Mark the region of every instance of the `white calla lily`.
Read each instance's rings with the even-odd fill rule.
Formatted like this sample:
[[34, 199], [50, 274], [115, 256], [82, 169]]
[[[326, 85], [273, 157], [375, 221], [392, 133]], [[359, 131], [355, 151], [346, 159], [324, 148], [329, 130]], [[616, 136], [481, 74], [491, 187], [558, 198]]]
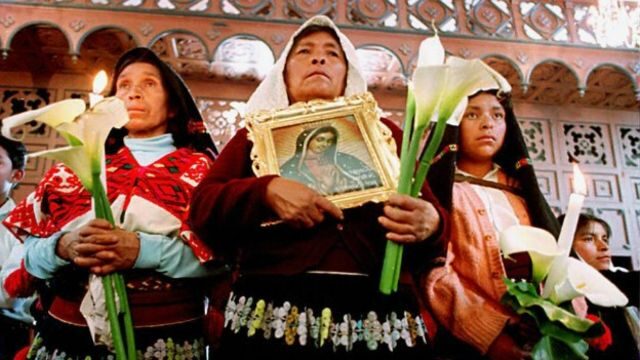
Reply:
[[450, 125], [459, 125], [460, 118], [452, 117], [463, 101], [465, 109], [467, 97], [481, 90], [487, 90], [498, 89], [503, 92], [511, 92], [511, 86], [505, 78], [489, 66], [479, 59], [467, 60], [455, 57], [448, 57], [446, 65], [451, 69], [446, 84], [439, 109], [439, 119], [445, 119]]
[[121, 127], [128, 122], [129, 118], [123, 102], [119, 98], [112, 97], [103, 100], [87, 112], [83, 112], [85, 108], [84, 101], [78, 99], [62, 101], [37, 110], [27, 112], [12, 116], [3, 121], [2, 132], [5, 136], [10, 134], [11, 128], [22, 125], [33, 120], [43, 123], [51, 127], [67, 140], [69, 146], [29, 154], [29, 157], [43, 156], [62, 162], [74, 171], [85, 187], [90, 191], [94, 190], [93, 181], [93, 175], [101, 172], [104, 159], [104, 143], [111, 129]]
[[458, 125], [467, 104], [467, 97], [481, 90], [499, 89], [503, 92], [511, 92], [511, 86], [505, 78], [479, 59], [467, 60], [455, 57], [449, 57], [444, 65], [444, 50], [438, 36], [424, 40], [421, 44], [417, 65], [412, 78], [414, 89], [416, 105], [416, 120], [414, 125], [416, 129], [430, 121], [445, 121], [451, 125]]
[[449, 67], [445, 65], [435, 65], [416, 68], [411, 83], [413, 87], [411, 90], [414, 94], [416, 106], [416, 118], [414, 124], [414, 130], [420, 127], [425, 128], [429, 121], [433, 121], [437, 120], [437, 108], [444, 94], [442, 90], [446, 85], [449, 71]]
[[558, 249], [556, 241], [552, 234], [545, 230], [533, 227], [520, 225], [514, 225], [503, 231], [500, 235], [500, 245], [504, 257], [507, 258], [512, 254], [520, 252], [528, 252], [532, 262], [532, 267], [533, 279], [536, 283], [540, 283], [547, 274], [554, 259], [563, 253]]
[[[565, 276], [557, 280], [557, 282], [551, 284], [551, 292], [548, 298], [553, 302], [558, 304], [580, 296], [585, 296], [591, 303], [605, 307], [620, 306], [625, 306], [628, 302], [627, 297], [613, 284], [597, 270], [588, 264], [574, 258], [568, 257], [565, 262], [566, 268]], [[552, 281], [555, 279], [547, 279], [547, 281]]]
[[71, 122], [79, 115], [85, 111], [86, 107], [85, 102], [80, 99], [70, 99], [54, 103], [38, 109], [24, 112], [5, 118], [2, 122], [2, 129], [1, 131], [3, 136], [9, 138], [19, 141], [23, 140], [24, 134], [20, 137], [16, 137], [11, 133], [11, 129], [17, 127], [34, 120], [46, 124], [51, 127], [55, 128], [64, 123]]
[[437, 34], [435, 36], [426, 39], [422, 41], [420, 45], [418, 58], [417, 63], [417, 68], [422, 67], [429, 66], [440, 65], [444, 64], [445, 55], [445, 51]]
[[554, 303], [558, 304], [583, 295], [593, 303], [602, 306], [623, 306], [629, 301], [622, 292], [596, 269], [581, 261], [571, 257], [563, 259], [562, 270], [552, 277], [549, 273], [552, 262], [564, 256], [563, 251], [558, 246], [553, 236], [545, 230], [529, 226], [519, 225], [514, 225], [503, 231], [500, 235], [500, 245], [504, 258], [516, 252], [528, 252], [531, 258], [533, 269], [533, 277], [537, 284], [544, 279], [551, 291], [543, 297], [548, 298]]
[[[11, 134], [11, 129], [34, 120], [51, 127], [67, 140], [68, 146], [61, 148], [32, 153], [29, 157], [44, 156], [62, 162], [76, 174], [84, 186], [92, 195], [94, 202], [94, 210], [97, 218], [105, 219], [113, 225], [115, 224], [101, 175], [104, 167], [104, 144], [112, 128], [120, 128], [128, 122], [129, 118], [123, 101], [115, 97], [110, 97], [99, 102], [85, 113], [85, 103], [81, 100], [65, 100], [40, 109], [19, 114], [4, 119], [2, 126], [2, 134], [15, 139]], [[111, 273], [102, 278], [109, 323], [107, 332], [112, 335], [117, 359], [135, 358], [135, 342], [132, 321], [123, 278], [119, 273]], [[127, 342], [126, 354], [120, 326], [119, 314], [122, 316]], [[115, 299], [116, 292], [119, 300], [118, 310]]]
[[[510, 91], [511, 87], [503, 77], [480, 60], [466, 60], [450, 57], [444, 65], [445, 51], [437, 35], [425, 40], [421, 43], [416, 67], [409, 85], [407, 101], [407, 109], [413, 109], [411, 101], [415, 101], [415, 116], [412, 127], [405, 128], [405, 134], [403, 138], [400, 175], [398, 183], [398, 193], [417, 196], [421, 189], [432, 161], [443, 137], [446, 124], [458, 125], [467, 106], [467, 97], [480, 90], [499, 89], [504, 92]], [[380, 288], [383, 293], [388, 294], [397, 289], [402, 255], [402, 246], [388, 241], [384, 257]], [[423, 136], [430, 121], [437, 123], [432, 129], [429, 142], [422, 153], [422, 158], [417, 157], [421, 148]], [[420, 160], [418, 168], [414, 173], [416, 160]], [[407, 121], [404, 125], [409, 125], [412, 121]], [[407, 115], [413, 115], [408, 110]]]

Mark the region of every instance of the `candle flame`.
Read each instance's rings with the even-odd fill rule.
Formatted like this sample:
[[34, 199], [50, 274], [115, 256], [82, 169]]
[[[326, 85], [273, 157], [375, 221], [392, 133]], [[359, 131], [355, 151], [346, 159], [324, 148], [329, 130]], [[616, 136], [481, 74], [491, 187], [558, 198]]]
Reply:
[[96, 75], [93, 82], [93, 90], [92, 92], [96, 94], [100, 94], [105, 88], [107, 84], [108, 80], [106, 72], [104, 70], [100, 70]]
[[583, 194], [581, 195], [586, 195], [587, 191], [587, 187], [585, 178], [582, 172], [581, 172], [577, 163], [573, 163], [573, 192], [576, 193]]

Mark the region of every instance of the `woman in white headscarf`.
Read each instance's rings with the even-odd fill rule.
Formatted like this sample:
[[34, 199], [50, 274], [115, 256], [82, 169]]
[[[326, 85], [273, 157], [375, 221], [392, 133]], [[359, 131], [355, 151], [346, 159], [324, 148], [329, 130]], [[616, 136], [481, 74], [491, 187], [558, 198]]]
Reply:
[[[222, 358], [243, 358], [257, 354], [281, 358], [394, 358], [428, 358], [431, 319], [422, 314], [418, 299], [412, 289], [412, 276], [406, 276], [397, 294], [389, 296], [379, 294], [378, 285], [386, 239], [408, 244], [406, 253], [425, 263], [428, 258], [442, 253], [442, 242], [433, 235], [445, 233], [444, 214], [431, 204], [436, 201], [428, 187], [422, 188], [423, 199], [394, 194], [386, 204], [367, 203], [360, 207], [343, 211], [310, 187], [298, 181], [274, 175], [257, 177], [252, 173], [250, 154], [252, 144], [247, 138], [247, 131], [242, 128], [228, 144], [194, 195], [190, 220], [197, 233], [214, 248], [217, 254], [237, 261], [240, 275], [226, 304], [224, 331], [217, 357]], [[359, 69], [354, 47], [327, 17], [316, 16], [305, 23], [292, 37], [274, 67], [249, 100], [248, 111], [284, 108], [296, 102], [318, 99], [330, 100], [366, 91], [366, 85]], [[400, 143], [401, 131], [387, 119], [380, 119], [391, 129], [396, 141]], [[418, 271], [418, 263], [407, 258], [405, 269]], [[277, 218], [283, 221], [266, 227], [260, 225]]]

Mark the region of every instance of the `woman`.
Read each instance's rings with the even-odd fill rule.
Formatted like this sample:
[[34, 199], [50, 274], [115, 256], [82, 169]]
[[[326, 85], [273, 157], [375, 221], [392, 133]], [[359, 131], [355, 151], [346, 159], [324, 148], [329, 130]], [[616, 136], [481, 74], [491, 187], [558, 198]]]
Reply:
[[[15, 298], [8, 294], [2, 285], [3, 279], [15, 269], [14, 258], [19, 257], [23, 247], [8, 231], [5, 226], [0, 226], [0, 328], [4, 330], [0, 339], [0, 358], [12, 358], [17, 351], [29, 343], [29, 336], [33, 322], [33, 318], [30, 313], [30, 307], [33, 302], [33, 298]], [[4, 219], [15, 206], [12, 196], [13, 191], [24, 177], [26, 158], [26, 149], [23, 144], [0, 136], [0, 219]]]
[[457, 149], [457, 152], [447, 152], [431, 169], [429, 181], [443, 202], [452, 208], [452, 230], [445, 265], [430, 272], [424, 285], [426, 296], [437, 318], [453, 336], [470, 346], [456, 343], [445, 356], [468, 358], [484, 356], [493, 359], [522, 359], [529, 357], [528, 347], [535, 336], [524, 321], [499, 302], [506, 289], [503, 278], [529, 278], [531, 270], [530, 258], [518, 255], [518, 262], [502, 260], [498, 239], [498, 233], [515, 224], [530, 225], [546, 229], [557, 236], [559, 227], [539, 189], [533, 168], [529, 163], [527, 149], [516, 119], [506, 96], [495, 92], [481, 92], [471, 96], [459, 127], [451, 127], [446, 130], [441, 149]]
[[[640, 273], [636, 271], [630, 271], [613, 265], [609, 245], [609, 239], [611, 235], [611, 228], [607, 222], [593, 215], [583, 213], [579, 216], [572, 249], [576, 256], [598, 270], [621, 290], [629, 300], [628, 307], [640, 307]], [[611, 333], [612, 344], [603, 350], [593, 346], [589, 353], [589, 359], [640, 359], [640, 351], [631, 331], [625, 315], [625, 308], [617, 307], [602, 307], [589, 303], [589, 313], [600, 317], [610, 329]], [[564, 220], [564, 214], [557, 219], [561, 224]]]
[[[384, 296], [379, 293], [378, 285], [386, 239], [408, 244], [405, 253], [424, 257], [441, 252], [441, 241], [426, 239], [445, 228], [443, 217], [429, 201], [435, 201], [428, 187], [423, 188], [423, 200], [394, 194], [385, 205], [368, 203], [360, 207], [343, 211], [310, 187], [300, 182], [275, 175], [256, 177], [252, 174], [250, 154], [252, 145], [247, 138], [247, 131], [242, 128], [227, 145], [205, 179], [197, 188], [192, 203], [191, 221], [197, 233], [216, 250], [216, 254], [238, 260], [239, 274], [226, 308], [225, 327], [219, 350], [214, 356], [222, 359], [247, 358], [256, 354], [284, 359], [371, 358], [429, 358], [429, 334], [425, 334], [425, 321], [408, 275], [395, 295]], [[294, 34], [268, 76], [259, 86], [248, 102], [249, 111], [284, 108], [296, 102], [318, 99], [328, 100], [364, 92], [367, 88], [358, 67], [354, 47], [327, 17], [317, 16], [308, 21]], [[399, 129], [383, 118], [384, 123], [391, 128], [398, 144], [401, 136]], [[260, 225], [276, 216], [283, 221], [267, 227]], [[418, 264], [405, 261], [411, 270], [418, 270]]]
[[323, 126], [316, 128], [306, 129], [297, 137], [295, 155], [281, 166], [280, 171], [281, 176], [298, 181], [317, 191], [323, 195], [341, 194], [347, 192], [367, 189], [380, 186], [381, 182], [377, 174], [363, 162], [354, 156], [337, 151], [337, 146], [339, 135], [337, 129], [332, 126]]
[[111, 133], [106, 161], [107, 194], [116, 220], [116, 228], [104, 220], [96, 219], [91, 209], [91, 197], [73, 173], [63, 165], [57, 165], [49, 171], [33, 193], [9, 215], [4, 224], [25, 242], [25, 257], [21, 268], [33, 277], [46, 282], [40, 293], [46, 313], [37, 324], [38, 335], [29, 353], [29, 359], [71, 358], [76, 359], [102, 359], [114, 357], [105, 345], [95, 345], [80, 308], [90, 273], [103, 275], [118, 271], [124, 275], [133, 319], [138, 356], [142, 358], [164, 358], [172, 356], [204, 356], [202, 325], [203, 311], [203, 278], [215, 275], [217, 268], [203, 264], [213, 258], [211, 251], [191, 232], [186, 222], [191, 193], [211, 165], [214, 148], [210, 138], [204, 131], [201, 118], [189, 91], [178, 75], [147, 48], [136, 48], [125, 53], [116, 64], [111, 93], [124, 101], [130, 118], [125, 131]]

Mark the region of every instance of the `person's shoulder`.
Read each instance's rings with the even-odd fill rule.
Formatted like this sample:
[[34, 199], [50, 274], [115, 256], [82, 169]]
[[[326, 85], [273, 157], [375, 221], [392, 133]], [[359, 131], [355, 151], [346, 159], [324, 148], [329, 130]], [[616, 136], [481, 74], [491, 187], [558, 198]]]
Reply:
[[389, 119], [384, 117], [380, 117], [380, 121], [384, 124], [392, 131], [402, 131], [398, 124], [397, 124], [393, 121]]

